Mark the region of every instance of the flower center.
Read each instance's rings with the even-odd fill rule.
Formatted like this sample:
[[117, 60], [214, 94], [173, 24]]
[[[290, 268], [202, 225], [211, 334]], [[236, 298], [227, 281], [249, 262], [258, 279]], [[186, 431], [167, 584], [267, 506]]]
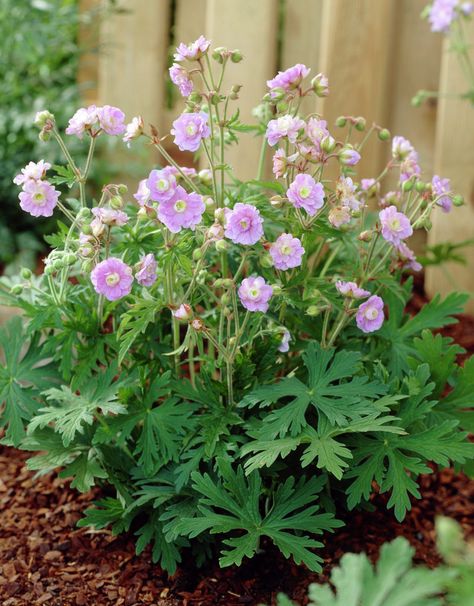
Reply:
[[38, 206], [40, 206], [44, 204], [45, 198], [43, 193], [37, 192], [39, 193], [34, 194], [33, 199], [34, 203]]
[[113, 273], [109, 273], [106, 277], [106, 282], [108, 286], [114, 286], [118, 284], [120, 280], [120, 275], [116, 272], [111, 272]]
[[254, 299], [258, 297], [260, 293], [259, 289], [255, 287], [254, 287], [249, 290], [249, 296]]
[[310, 188], [308, 186], [304, 186], [300, 188], [299, 193], [300, 197], [304, 199], [308, 198], [311, 192]]
[[365, 315], [368, 320], [375, 320], [379, 314], [378, 310], [377, 309], [373, 307], [369, 307], [365, 312]]
[[291, 254], [292, 252], [292, 248], [289, 244], [285, 244], [283, 245], [282, 245], [280, 250], [282, 254], [287, 256]]
[[186, 210], [187, 206], [187, 205], [186, 201], [182, 200], [179, 200], [175, 203], [174, 208], [177, 213], [182, 213]]
[[241, 228], [245, 230], [248, 229], [249, 225], [249, 223], [247, 219], [242, 219], [240, 222], [240, 224]]
[[291, 119], [290, 116], [287, 116], [279, 118], [279, 123], [278, 125], [280, 130], [283, 131], [288, 129], [291, 123]]
[[169, 182], [165, 179], [160, 179], [157, 183], [157, 187], [158, 191], [163, 192], [167, 191], [169, 188]]
[[400, 229], [400, 221], [396, 218], [395, 218], [391, 220], [390, 224], [390, 228], [394, 231], [396, 231]]
[[195, 124], [190, 124], [186, 126], [186, 131], [187, 135], [192, 136], [193, 136], [196, 134], [197, 128]]

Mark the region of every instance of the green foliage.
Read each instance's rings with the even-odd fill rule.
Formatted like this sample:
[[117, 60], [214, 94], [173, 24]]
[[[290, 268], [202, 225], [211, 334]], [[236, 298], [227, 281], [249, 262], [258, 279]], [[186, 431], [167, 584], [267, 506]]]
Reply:
[[[339, 565], [332, 569], [329, 584], [310, 584], [308, 593], [309, 606], [472, 606], [474, 602], [474, 563], [469, 545], [463, 539], [461, 527], [455, 522], [447, 518], [438, 518], [436, 524], [438, 549], [446, 563], [434, 570], [419, 566], [414, 566], [412, 561], [415, 550], [403, 536], [382, 545], [377, 563], [374, 567], [365, 553], [356, 554], [348, 553], [341, 558]], [[277, 606], [297, 606], [282, 592], [277, 598]]]

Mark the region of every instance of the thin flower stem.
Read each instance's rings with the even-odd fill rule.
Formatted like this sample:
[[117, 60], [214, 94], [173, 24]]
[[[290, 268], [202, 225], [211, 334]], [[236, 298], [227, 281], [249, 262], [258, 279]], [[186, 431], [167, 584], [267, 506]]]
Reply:
[[70, 153], [63, 141], [60, 135], [58, 130], [54, 127], [51, 132], [56, 140], [64, 155], [68, 163], [76, 176], [76, 177], [80, 178], [81, 174]]
[[182, 170], [182, 169], [170, 155], [166, 150], [162, 144], [157, 142], [158, 141], [153, 141], [153, 145], [159, 150], [162, 155], [170, 164], [176, 168], [180, 175], [190, 188], [193, 192], [200, 193], [198, 188], [193, 182]]
[[265, 136], [263, 136], [262, 139], [262, 143], [259, 158], [259, 160], [256, 179], [260, 181], [262, 179], [265, 166], [267, 143]]

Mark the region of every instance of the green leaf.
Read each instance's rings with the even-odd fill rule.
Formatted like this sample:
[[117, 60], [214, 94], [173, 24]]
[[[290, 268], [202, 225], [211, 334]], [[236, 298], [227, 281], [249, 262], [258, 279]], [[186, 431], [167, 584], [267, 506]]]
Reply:
[[366, 554], [347, 554], [342, 557], [339, 566], [332, 569], [331, 576], [331, 584], [320, 585], [312, 584], [309, 589], [310, 606], [439, 606], [443, 603], [439, 595], [445, 587], [447, 580], [453, 575], [442, 570], [430, 570], [422, 567], [412, 568], [413, 549], [405, 538], [400, 537], [382, 546], [379, 560], [374, 570]]
[[122, 315], [118, 335], [120, 339], [120, 344], [118, 360], [119, 365], [121, 364], [133, 344], [140, 334], [144, 333], [150, 323], [154, 322], [156, 314], [163, 308], [163, 303], [155, 299], [150, 299], [146, 298], [137, 301], [127, 312]]
[[297, 484], [291, 477], [278, 487], [271, 497], [271, 505], [262, 514], [261, 507], [262, 485], [261, 479], [257, 472], [253, 472], [246, 478], [240, 466], [235, 473], [227, 459], [219, 459], [219, 468], [222, 479], [213, 479], [207, 474], [194, 473], [192, 477], [194, 482], [193, 487], [201, 496], [198, 506], [198, 511], [194, 517], [183, 517], [174, 524], [174, 531], [192, 538], [207, 530], [214, 534], [224, 534], [234, 531], [240, 531], [240, 535], [223, 541], [227, 548], [223, 550], [220, 564], [225, 567], [234, 564], [240, 565], [244, 557], [252, 557], [258, 549], [261, 537], [268, 536], [287, 558], [292, 557], [296, 563], [304, 563], [312, 570], [321, 570], [321, 558], [309, 550], [323, 545], [319, 542], [302, 533], [320, 534], [325, 530], [331, 530], [341, 524], [330, 514], [318, 514], [317, 496], [323, 486], [324, 478], [307, 480], [302, 477]]
[[5, 364], [0, 366], [0, 427], [6, 427], [6, 437], [13, 445], [18, 446], [25, 434], [24, 426], [36, 412], [39, 397], [42, 390], [58, 381], [58, 376], [53, 364], [48, 362], [40, 342], [40, 333], [35, 333], [29, 340], [25, 333], [22, 321], [19, 317], [15, 317], [0, 330], [0, 348], [4, 353]]
[[116, 535], [129, 530], [132, 519], [132, 516], [126, 516], [124, 506], [119, 499], [110, 497], [106, 497], [93, 502], [94, 506], [89, 508], [84, 511], [84, 517], [79, 520], [77, 524], [78, 527], [85, 527], [89, 526], [98, 529], [107, 528], [110, 524], [112, 527], [112, 534]]
[[59, 477], [66, 478], [73, 477], [71, 484], [71, 488], [76, 488], [81, 492], [88, 492], [95, 484], [95, 478], [105, 479], [108, 478], [108, 474], [97, 458], [92, 448], [90, 451], [81, 453], [73, 462], [69, 464], [59, 473]]
[[156, 512], [149, 516], [148, 521], [135, 533], [138, 537], [136, 545], [136, 551], [137, 555], [141, 554], [150, 542], [153, 544], [152, 551], [152, 561], [156, 563], [159, 562], [163, 569], [172, 575], [176, 572], [177, 565], [181, 560], [181, 556], [179, 550], [180, 545], [185, 544], [181, 541], [168, 542], [163, 531], [163, 525], [159, 519], [159, 514]]

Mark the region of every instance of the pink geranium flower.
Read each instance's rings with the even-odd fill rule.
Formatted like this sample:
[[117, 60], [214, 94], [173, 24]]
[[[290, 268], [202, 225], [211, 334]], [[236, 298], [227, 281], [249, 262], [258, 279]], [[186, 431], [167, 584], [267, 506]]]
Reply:
[[177, 186], [174, 196], [168, 200], [160, 202], [157, 213], [158, 218], [172, 233], [178, 233], [183, 228], [188, 228], [193, 229], [201, 222], [203, 214], [205, 210], [205, 205], [200, 195], [196, 193], [187, 193], [182, 186]]
[[297, 64], [284, 71], [279, 71], [277, 75], [272, 79], [267, 81], [267, 85], [269, 89], [281, 88], [287, 91], [298, 87], [303, 79], [310, 73], [310, 69], [302, 64]]
[[133, 281], [132, 268], [130, 267], [121, 260], [117, 258], [111, 257], [98, 264], [91, 273], [91, 280], [96, 292], [103, 295], [110, 301], [116, 300], [128, 295], [131, 291]]
[[356, 299], [363, 298], [370, 296], [370, 292], [361, 288], [354, 282], [346, 282], [339, 280], [335, 283], [336, 288], [340, 294], [348, 298], [352, 298]]
[[175, 137], [174, 141], [181, 151], [191, 151], [193, 152], [198, 150], [202, 139], [210, 136], [210, 129], [208, 125], [208, 115], [203, 111], [191, 113], [184, 113], [173, 122], [173, 127], [170, 132]]
[[380, 211], [379, 216], [382, 228], [381, 232], [384, 239], [392, 244], [396, 246], [400, 244], [402, 240], [406, 239], [413, 234], [413, 230], [409, 220], [403, 213], [398, 211], [396, 206], [393, 205]]
[[161, 170], [152, 170], [149, 175], [148, 179], [146, 180], [146, 184], [149, 191], [151, 200], [159, 202], [164, 202], [175, 196], [177, 186], [175, 172], [171, 167], [166, 167]]
[[39, 216], [48, 217], [52, 216], [54, 209], [57, 205], [60, 193], [47, 181], [40, 181], [28, 180], [23, 185], [23, 191], [19, 193], [20, 207], [33, 216]]
[[269, 301], [273, 293], [273, 288], [269, 285], [267, 285], [263, 277], [250, 277], [243, 280], [238, 290], [238, 296], [243, 306], [249, 311], [255, 312], [256, 311], [267, 312], [269, 305]]
[[154, 256], [151, 253], [146, 255], [141, 259], [136, 268], [135, 278], [140, 285], [144, 286], [149, 287], [153, 285], [157, 278], [157, 264]]
[[287, 137], [291, 143], [295, 143], [299, 133], [305, 126], [305, 122], [301, 119], [288, 114], [268, 122], [266, 134], [269, 146], [273, 146], [282, 138]]
[[226, 213], [226, 217], [225, 236], [237, 244], [252, 245], [256, 243], [263, 235], [263, 220], [258, 210], [253, 206], [249, 204], [237, 203], [234, 207], [232, 211]]
[[382, 325], [384, 321], [384, 302], [379, 296], [373, 295], [365, 302], [359, 306], [356, 316], [356, 322], [359, 329], [366, 333], [370, 333], [379, 329]]
[[285, 270], [300, 266], [302, 261], [302, 257], [305, 251], [299, 239], [290, 234], [284, 233], [272, 244], [269, 250], [269, 253], [273, 261], [274, 267], [280, 270]]
[[322, 208], [324, 201], [324, 189], [322, 184], [314, 180], [314, 178], [309, 175], [303, 174], [298, 174], [293, 181], [287, 191], [287, 196], [288, 198], [295, 208], [303, 208], [310, 216], [314, 216], [318, 209]]
[[25, 167], [21, 169], [21, 172], [14, 177], [13, 182], [18, 185], [21, 185], [25, 183], [29, 180], [37, 181], [42, 179], [46, 176], [46, 171], [51, 168], [51, 164], [42, 160], [37, 163], [33, 162], [29, 162]]

